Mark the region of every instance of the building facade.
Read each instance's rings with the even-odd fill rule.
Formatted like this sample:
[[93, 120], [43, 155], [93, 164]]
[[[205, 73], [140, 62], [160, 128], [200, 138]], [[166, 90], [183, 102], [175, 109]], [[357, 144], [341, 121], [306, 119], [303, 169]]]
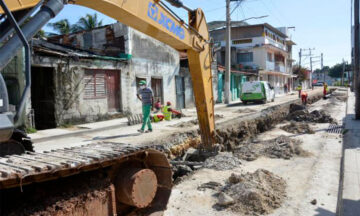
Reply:
[[[293, 79], [292, 70], [292, 47], [294, 44], [292, 41], [287, 39], [287, 35], [286, 28], [276, 28], [266, 23], [265, 24], [253, 25], [247, 25], [232, 27], [231, 34], [231, 63], [232, 69], [243, 71], [255, 70], [259, 72], [259, 79], [265, 81], [269, 81], [270, 84], [274, 86], [276, 95], [283, 94], [285, 84], [291, 88]], [[221, 51], [217, 56], [217, 60], [221, 65], [225, 65], [225, 50], [226, 42], [225, 40], [226, 28], [219, 28], [214, 30], [210, 33], [216, 43], [222, 47]]]
[[[36, 129], [44, 129], [57, 127], [66, 124], [73, 124], [103, 120], [111, 114], [136, 114], [141, 113], [141, 102], [136, 97], [139, 81], [145, 80], [154, 93], [155, 99], [165, 103], [170, 100], [173, 105], [177, 107], [177, 94], [176, 79], [179, 75], [180, 65], [179, 52], [163, 43], [120, 23], [116, 23], [87, 31], [79, 32], [67, 35], [62, 35], [51, 37], [46, 40], [34, 39], [32, 43], [32, 86], [26, 113], [28, 117], [32, 112], [34, 116], [27, 119], [33, 119]], [[12, 76], [17, 76], [20, 81], [23, 73], [22, 61], [14, 61], [6, 71], [9, 81]]]

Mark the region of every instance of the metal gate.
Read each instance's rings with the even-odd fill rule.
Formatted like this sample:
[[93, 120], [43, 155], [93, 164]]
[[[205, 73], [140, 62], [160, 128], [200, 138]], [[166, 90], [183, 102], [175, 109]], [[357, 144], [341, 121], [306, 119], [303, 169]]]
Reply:
[[176, 107], [177, 109], [181, 109], [185, 108], [185, 88], [184, 77], [179, 76], [175, 76], [176, 84]]

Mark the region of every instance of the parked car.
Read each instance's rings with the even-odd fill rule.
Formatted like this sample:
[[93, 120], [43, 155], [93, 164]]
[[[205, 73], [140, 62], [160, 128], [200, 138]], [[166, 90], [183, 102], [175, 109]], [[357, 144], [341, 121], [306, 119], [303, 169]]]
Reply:
[[241, 89], [241, 93], [240, 98], [245, 105], [249, 102], [260, 102], [264, 103], [269, 102], [273, 102], [275, 99], [275, 94], [274, 87], [271, 86], [268, 82], [264, 81], [249, 81], [251, 82], [246, 82], [242, 84]]
[[313, 85], [315, 86], [323, 86], [324, 82], [318, 82]]

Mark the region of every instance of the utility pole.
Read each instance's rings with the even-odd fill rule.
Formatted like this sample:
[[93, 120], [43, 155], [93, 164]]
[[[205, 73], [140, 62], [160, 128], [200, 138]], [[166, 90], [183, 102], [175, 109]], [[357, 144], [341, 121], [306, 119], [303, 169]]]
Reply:
[[345, 61], [343, 58], [343, 67], [341, 79], [341, 86], [344, 86], [344, 81], [345, 67]]
[[302, 54], [302, 50], [300, 47], [299, 56], [299, 67], [301, 67]]
[[323, 53], [321, 53], [321, 70], [323, 73], [323, 80], [324, 84], [326, 80], [325, 73], [327, 72], [323, 71]]
[[360, 62], [359, 61], [360, 47], [359, 35], [360, 37], [359, 20], [359, 15], [360, 17], [359, 8], [360, 4], [359, 0], [355, 0], [354, 3], [354, 11], [355, 9], [354, 16], [354, 23], [355, 27], [354, 32], [354, 45], [355, 51], [354, 55], [355, 67], [354, 73], [353, 75], [354, 79], [353, 83], [355, 92], [355, 96], [356, 100], [355, 105], [355, 119], [359, 120], [360, 118], [360, 89], [359, 78], [360, 74], [359, 73], [360, 69], [359, 66]]
[[225, 104], [230, 104], [230, 87], [231, 67], [231, 23], [230, 4], [230, 0], [226, 0], [226, 42], [225, 65], [226, 69], [225, 74]]

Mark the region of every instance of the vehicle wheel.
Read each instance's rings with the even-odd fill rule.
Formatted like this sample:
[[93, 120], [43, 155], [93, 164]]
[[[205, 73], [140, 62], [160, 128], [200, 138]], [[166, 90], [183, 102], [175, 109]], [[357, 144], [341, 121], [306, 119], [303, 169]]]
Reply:
[[270, 101], [273, 102], [275, 101], [275, 98], [274, 98]]
[[264, 99], [262, 102], [262, 104], [266, 104], [267, 103], [267, 99]]
[[246, 105], [247, 105], [248, 101], [243, 101], [243, 104]]

